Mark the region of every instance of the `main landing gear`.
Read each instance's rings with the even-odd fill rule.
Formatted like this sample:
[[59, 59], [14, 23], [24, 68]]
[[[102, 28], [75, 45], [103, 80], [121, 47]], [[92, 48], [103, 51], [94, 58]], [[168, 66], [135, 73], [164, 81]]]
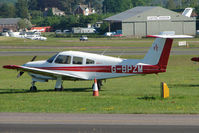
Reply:
[[63, 89], [64, 89], [62, 85], [61, 84], [61, 88], [55, 88], [55, 91], [63, 91]]
[[[63, 89], [64, 89], [62, 84], [63, 84], [62, 78], [60, 77], [58, 77], [56, 81], [55, 90], [56, 91], [63, 91]], [[30, 92], [36, 92], [37, 91], [37, 87], [35, 85], [36, 81], [33, 81], [31, 82], [32, 86], [30, 88]], [[102, 80], [97, 80], [97, 85], [99, 90], [101, 90], [101, 86], [103, 85], [102, 82]], [[92, 89], [94, 85], [95, 84], [93, 84]]]
[[56, 91], [63, 91], [63, 89], [64, 89], [62, 84], [63, 84], [62, 78], [60, 77], [58, 77], [56, 81], [55, 90]]

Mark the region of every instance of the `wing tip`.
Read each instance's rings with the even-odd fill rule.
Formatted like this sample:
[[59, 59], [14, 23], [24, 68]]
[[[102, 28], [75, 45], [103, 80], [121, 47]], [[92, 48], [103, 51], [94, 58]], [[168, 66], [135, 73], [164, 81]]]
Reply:
[[16, 69], [21, 67], [17, 65], [16, 65], [4, 65], [3, 68], [10, 69]]
[[148, 35], [145, 37], [154, 38], [159, 38], [159, 36], [153, 35]]

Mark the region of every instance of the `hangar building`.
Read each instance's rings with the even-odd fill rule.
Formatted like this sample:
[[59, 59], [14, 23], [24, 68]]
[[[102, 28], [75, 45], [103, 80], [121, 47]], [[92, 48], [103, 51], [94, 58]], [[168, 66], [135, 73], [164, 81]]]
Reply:
[[123, 30], [122, 31], [123, 36], [135, 36], [142, 37], [148, 35], [158, 34], [163, 31], [175, 31], [176, 34], [196, 35], [196, 18], [191, 17], [187, 17], [175, 12], [161, 7], [153, 6], [140, 6], [133, 8], [118, 14], [105, 19], [104, 20], [104, 21], [108, 21], [110, 23], [111, 31]]
[[18, 22], [22, 19], [18, 18], [0, 18], [0, 32], [4, 32], [2, 31], [7, 30], [17, 31], [19, 27], [18, 24]]

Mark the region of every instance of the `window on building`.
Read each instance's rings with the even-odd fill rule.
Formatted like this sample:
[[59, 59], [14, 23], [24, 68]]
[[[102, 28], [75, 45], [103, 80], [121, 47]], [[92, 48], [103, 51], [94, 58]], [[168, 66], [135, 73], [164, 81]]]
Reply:
[[74, 56], [73, 59], [73, 64], [83, 64], [83, 58], [82, 57], [78, 57]]
[[94, 64], [95, 63], [94, 60], [88, 59], [86, 59], [86, 64]]
[[70, 64], [71, 62], [71, 56], [64, 55], [60, 55], [56, 58], [55, 63], [62, 64]]

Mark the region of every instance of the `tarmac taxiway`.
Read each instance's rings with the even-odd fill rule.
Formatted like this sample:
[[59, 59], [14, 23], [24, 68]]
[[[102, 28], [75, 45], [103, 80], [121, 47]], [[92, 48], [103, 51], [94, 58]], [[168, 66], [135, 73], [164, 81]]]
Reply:
[[144, 132], [151, 133], [183, 133], [198, 133], [199, 129], [199, 115], [191, 115], [157, 114], [67, 114], [45, 113], [0, 113], [0, 133], [32, 133], [39, 132], [52, 133], [56, 132], [61, 133], [69, 133], [67, 132], [74, 133], [119, 133], [123, 132], [128, 133], [137, 132], [146, 133]]

